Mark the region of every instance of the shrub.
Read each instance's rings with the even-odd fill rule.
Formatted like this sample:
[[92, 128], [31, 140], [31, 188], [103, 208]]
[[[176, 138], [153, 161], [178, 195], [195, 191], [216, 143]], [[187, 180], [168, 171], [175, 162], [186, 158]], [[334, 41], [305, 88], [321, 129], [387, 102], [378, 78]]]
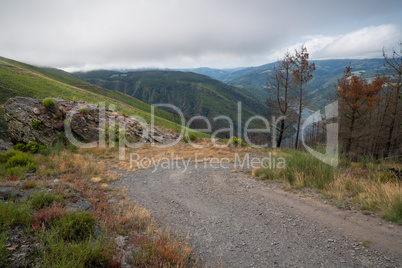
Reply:
[[64, 240], [73, 241], [83, 240], [87, 238], [91, 237], [96, 223], [96, 216], [87, 212], [73, 212], [65, 214], [65, 216], [59, 219], [55, 220], [52, 229], [54, 231]]
[[6, 163], [8, 160], [9, 159], [19, 153], [18, 151], [14, 150], [10, 150], [8, 151], [7, 151], [0, 155], [0, 162], [2, 163]]
[[25, 144], [21, 143], [19, 143], [13, 146], [14, 150], [25, 152], [26, 152], [26, 148]]
[[47, 107], [45, 108], [50, 108], [55, 106], [56, 105], [55, 101], [51, 98], [45, 98], [42, 102], [43, 106]]
[[[46, 246], [41, 249], [42, 251], [40, 255], [43, 256], [37, 262], [35, 267], [72, 267], [76, 268], [93, 267], [105, 267], [105, 264], [112, 260], [113, 252], [110, 246], [104, 246], [105, 242], [104, 239], [99, 239], [95, 241], [91, 239], [87, 239], [83, 241], [75, 242], [66, 242], [55, 233], [53, 232], [42, 232], [41, 243]], [[120, 267], [120, 265], [110, 266], [106, 265], [106, 267]]]
[[237, 136], [232, 136], [234, 137], [231, 137], [229, 141], [229, 145], [234, 146], [238, 146], [240, 145], [242, 147], [246, 147], [248, 146], [243, 140], [236, 137]]
[[60, 197], [46, 191], [38, 191], [33, 194], [29, 202], [32, 207], [36, 209], [41, 209], [48, 206], [54, 202], [59, 202], [59, 203], [63, 202], [63, 199]]
[[34, 164], [34, 160], [27, 154], [19, 151], [15, 151], [18, 152], [9, 158], [8, 159], [6, 163], [6, 168], [14, 167], [19, 166], [28, 166], [28, 164]]
[[42, 209], [33, 216], [32, 228], [33, 230], [46, 229], [50, 227], [54, 222], [54, 221], [63, 217], [67, 214], [66, 213], [61, 207], [55, 206], [51, 206], [51, 207], [44, 209]]
[[192, 132], [187, 132], [185, 133], [184, 133], [183, 137], [183, 141], [187, 143], [188, 143], [189, 140], [193, 142], [197, 139], [197, 136]]
[[2, 229], [16, 225], [26, 225], [28, 226], [31, 222], [32, 218], [31, 217], [31, 211], [28, 205], [19, 203], [0, 201], [0, 229]]
[[37, 186], [37, 184], [35, 182], [31, 181], [25, 181], [22, 186], [23, 189], [29, 189], [36, 188]]
[[26, 151], [30, 153], [36, 153], [45, 148], [44, 146], [36, 142], [34, 142], [30, 141], [26, 146]]
[[134, 260], [134, 264], [143, 267], [186, 267], [191, 266], [190, 261], [190, 251], [186, 247], [186, 246], [175, 241], [171, 241], [168, 237], [164, 236], [150, 238], [145, 236], [138, 235], [134, 235], [133, 239], [133, 243], [135, 247], [140, 248], [140, 250], [132, 250]]
[[79, 112], [82, 114], [86, 114], [87, 112], [87, 107], [83, 106], [79, 108]]
[[17, 166], [18, 167], [14, 167], [6, 169], [6, 173], [10, 176], [7, 176], [7, 179], [11, 180], [11, 179], [15, 180], [20, 179], [24, 179], [26, 178], [26, 174], [30, 171], [29, 170], [27, 167], [23, 167]]
[[41, 150], [44, 149], [44, 146], [36, 142], [32, 142], [32, 141], [26, 145], [22, 143], [17, 143], [19, 144], [14, 145], [14, 149], [18, 151], [33, 153], [36, 153]]
[[41, 121], [36, 119], [37, 120], [33, 120], [32, 118], [31, 122], [32, 128], [36, 130], [38, 130], [41, 123], [42, 123]]

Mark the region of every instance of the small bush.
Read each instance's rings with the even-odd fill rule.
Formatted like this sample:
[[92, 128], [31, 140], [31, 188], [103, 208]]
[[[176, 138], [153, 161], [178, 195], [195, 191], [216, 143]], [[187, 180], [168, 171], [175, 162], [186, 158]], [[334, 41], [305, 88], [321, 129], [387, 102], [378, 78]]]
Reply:
[[42, 102], [43, 106], [47, 107], [45, 108], [50, 108], [55, 106], [56, 105], [55, 101], [51, 98], [45, 98]]
[[57, 206], [51, 206], [51, 207], [44, 209], [42, 209], [34, 215], [32, 224], [32, 228], [33, 230], [46, 229], [50, 227], [54, 222], [54, 221], [63, 217], [67, 214], [66, 213], [61, 207]]
[[143, 267], [186, 267], [190, 266], [190, 251], [182, 244], [178, 242], [172, 241], [167, 237], [163, 236], [151, 238], [145, 236], [135, 235], [134, 234], [133, 241], [134, 246], [141, 248], [132, 251], [134, 260], [134, 264]]
[[235, 136], [234, 136], [230, 138], [229, 141], [229, 145], [234, 146], [238, 146], [240, 145], [242, 147], [246, 147], [248, 146], [243, 140], [238, 138]]
[[29, 202], [32, 207], [36, 209], [41, 209], [48, 206], [54, 202], [58, 202], [59, 203], [63, 202], [63, 199], [60, 197], [46, 191], [37, 191], [39, 192], [35, 192], [30, 199]]
[[87, 112], [87, 107], [84, 106], [79, 108], [79, 112], [82, 114], [86, 114]]
[[9, 159], [19, 153], [18, 151], [14, 150], [10, 150], [8, 151], [7, 151], [0, 155], [0, 162], [2, 163], [6, 163], [8, 160]]
[[39, 151], [44, 149], [45, 147], [42, 145], [36, 142], [34, 142], [30, 141], [26, 146], [26, 148], [27, 152], [35, 154], [34, 153], [40, 152]]
[[197, 139], [197, 136], [192, 132], [187, 132], [185, 133], [184, 133], [183, 137], [183, 141], [186, 143], [188, 143], [189, 140], [193, 142]]
[[25, 181], [22, 186], [23, 189], [29, 189], [36, 188], [37, 186], [37, 184], [35, 182], [31, 181]]
[[34, 163], [34, 160], [27, 154], [19, 151], [15, 151], [18, 153], [16, 153], [7, 160], [6, 164], [6, 168], [9, 168], [19, 166], [28, 166], [28, 164], [31, 164], [31, 167]]
[[36, 119], [37, 120], [33, 120], [32, 118], [31, 122], [32, 128], [36, 130], [38, 130], [41, 123], [42, 123], [41, 121]]
[[27, 167], [15, 166], [17, 167], [8, 168], [6, 171], [6, 173], [12, 177], [15, 177], [17, 179], [25, 179], [28, 172], [30, 172], [29, 168]]
[[76, 241], [83, 240], [92, 236], [93, 231], [96, 223], [96, 216], [87, 212], [71, 212], [73, 213], [68, 213], [63, 217], [59, 219], [55, 220], [52, 229], [54, 231], [64, 240], [72, 241]]
[[0, 229], [2, 229], [17, 225], [24, 225], [28, 226], [31, 222], [32, 218], [31, 215], [31, 211], [28, 205], [24, 204], [17, 203], [11, 202], [0, 201]]
[[25, 152], [26, 152], [27, 149], [26, 148], [25, 144], [21, 143], [19, 143], [13, 146], [14, 150]]
[[67, 242], [62, 239], [55, 232], [43, 232], [41, 240], [42, 244], [47, 246], [42, 248], [41, 256], [44, 256], [37, 262], [35, 267], [72, 267], [76, 268], [93, 267], [120, 267], [120, 265], [113, 266], [103, 265], [108, 263], [112, 260], [113, 252], [111, 246], [104, 245], [105, 243], [104, 239], [99, 239], [95, 241], [91, 239], [87, 239], [83, 241], [75, 242]]

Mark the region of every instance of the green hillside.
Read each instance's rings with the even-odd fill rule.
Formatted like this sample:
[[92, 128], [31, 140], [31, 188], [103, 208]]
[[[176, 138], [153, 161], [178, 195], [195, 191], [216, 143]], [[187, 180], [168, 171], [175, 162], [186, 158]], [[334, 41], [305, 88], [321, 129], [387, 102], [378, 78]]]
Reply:
[[225, 115], [230, 117], [234, 122], [237, 118], [237, 102], [242, 101], [243, 123], [249, 118], [254, 115], [263, 115], [267, 113], [267, 108], [263, 100], [254, 96], [244, 89], [231, 86], [206, 76], [190, 72], [170, 71], [144, 71], [123, 73], [111, 71], [101, 70], [97, 71], [73, 73], [88, 82], [132, 96], [150, 104], [159, 103], [169, 103], [177, 106], [189, 117], [196, 115], [201, 115], [210, 118], [220, 115]]
[[[151, 106], [150, 105], [132, 97], [96, 86], [90, 84], [68, 73], [61, 70], [50, 68], [41, 68], [29, 65], [23, 63], [0, 57], [0, 102], [1, 108], [8, 98], [19, 96], [24, 96], [37, 98], [54, 97], [60, 97], [69, 100], [84, 100], [91, 103], [105, 102], [107, 106], [114, 103], [117, 111], [130, 115], [137, 115], [141, 116], [149, 122]], [[178, 120], [172, 113], [155, 108], [156, 120], [155, 124], [165, 126], [170, 129], [179, 130], [181, 126], [169, 120]], [[4, 138], [6, 135], [6, 124], [4, 118], [4, 110], [0, 108], [0, 137]]]

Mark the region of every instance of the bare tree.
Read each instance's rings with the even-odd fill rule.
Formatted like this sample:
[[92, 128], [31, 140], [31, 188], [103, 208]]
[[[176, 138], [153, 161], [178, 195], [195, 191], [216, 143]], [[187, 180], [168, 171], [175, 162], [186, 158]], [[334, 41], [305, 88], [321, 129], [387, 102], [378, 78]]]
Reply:
[[281, 116], [280, 121], [280, 125], [278, 129], [276, 125], [272, 127], [276, 127], [279, 132], [279, 135], [276, 141], [276, 147], [280, 148], [283, 138], [285, 129], [288, 127], [285, 124], [286, 118], [289, 113], [292, 104], [292, 100], [291, 87], [293, 82], [292, 78], [293, 66], [294, 66], [292, 57], [289, 52], [286, 52], [282, 60], [279, 61], [278, 65], [274, 67], [272, 73], [267, 76], [267, 82], [266, 82], [268, 91], [273, 98], [267, 101], [268, 106], [275, 109], [277, 113]]
[[306, 99], [307, 101], [309, 83], [313, 77], [312, 73], [315, 69], [315, 64], [313, 63], [310, 64], [308, 60], [309, 58], [309, 53], [307, 52], [307, 48], [302, 45], [300, 49], [295, 51], [295, 55], [292, 59], [292, 63], [294, 67], [292, 75], [293, 77], [294, 86], [293, 90], [295, 97], [298, 101], [297, 102], [298, 117], [297, 122], [297, 128], [295, 140], [295, 148], [298, 148], [300, 128], [301, 121], [301, 117], [303, 109], [306, 105]]
[[388, 156], [392, 150], [393, 139], [396, 134], [396, 130], [399, 128], [398, 117], [398, 111], [399, 97], [401, 93], [402, 83], [402, 41], [399, 44], [399, 52], [393, 49], [392, 57], [388, 57], [383, 48], [383, 55], [385, 63], [384, 66], [386, 69], [386, 74], [388, 77], [388, 81], [386, 89], [385, 88], [386, 92], [388, 100], [387, 100], [384, 113], [384, 117], [381, 124], [383, 128], [387, 128], [385, 137], [384, 152], [384, 156]]

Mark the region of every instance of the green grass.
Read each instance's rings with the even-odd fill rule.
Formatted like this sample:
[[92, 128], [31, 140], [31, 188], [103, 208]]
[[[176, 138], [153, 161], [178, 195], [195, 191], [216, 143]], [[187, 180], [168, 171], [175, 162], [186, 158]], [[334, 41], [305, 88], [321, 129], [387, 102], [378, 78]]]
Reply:
[[51, 230], [57, 234], [61, 239], [68, 241], [77, 241], [86, 239], [91, 237], [96, 223], [96, 219], [97, 219], [95, 215], [87, 212], [69, 212], [65, 216], [61, 218], [56, 220], [53, 225]]
[[28, 172], [36, 172], [37, 168], [36, 164], [33, 158], [28, 154], [20, 151], [14, 150], [9, 150], [0, 155], [0, 174], [5, 175], [16, 175], [20, 178], [24, 178]]
[[46, 246], [42, 248], [41, 252], [39, 252], [41, 256], [40, 260], [36, 263], [37, 267], [49, 267], [72, 268], [97, 267], [101, 263], [107, 263], [112, 257], [112, 252], [111, 247], [105, 247], [105, 241], [102, 239], [95, 240], [87, 239], [80, 241], [67, 242], [61, 238], [54, 232], [47, 233], [46, 231], [41, 234], [41, 243]]
[[1, 232], [0, 235], [0, 267], [9, 267], [8, 258], [10, 256], [10, 252], [7, 249], [7, 233], [5, 232]]
[[36, 192], [30, 197], [29, 204], [35, 209], [41, 209], [45, 207], [50, 205], [55, 202], [62, 203], [63, 203], [64, 200], [60, 197], [44, 190]]
[[390, 201], [390, 204], [383, 204], [382, 207], [383, 214], [382, 215], [383, 218], [397, 223], [397, 224], [402, 225], [402, 195], [400, 195]]
[[32, 220], [32, 214], [30, 206], [26, 204], [9, 201], [0, 201], [0, 229], [3, 230], [12, 226], [18, 225], [29, 226]]
[[285, 149], [278, 153], [278, 157], [283, 157], [286, 162], [285, 168], [265, 168], [258, 171], [256, 175], [264, 179], [278, 179], [287, 181], [296, 188], [311, 187], [321, 190], [333, 180], [334, 174], [333, 168], [308, 153], [289, 149]]

